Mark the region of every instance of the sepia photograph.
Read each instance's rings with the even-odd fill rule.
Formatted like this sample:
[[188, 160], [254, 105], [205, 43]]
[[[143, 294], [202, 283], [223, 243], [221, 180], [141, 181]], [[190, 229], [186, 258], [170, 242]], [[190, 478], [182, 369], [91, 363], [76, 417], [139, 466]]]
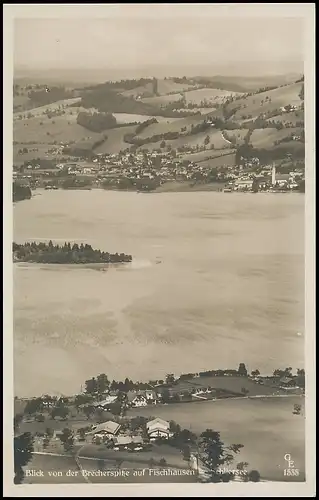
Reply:
[[60, 494], [86, 496], [88, 487], [104, 487], [92, 496], [144, 495], [170, 491], [173, 496], [241, 496], [239, 490], [258, 497], [273, 487], [271, 495], [314, 496], [315, 488], [310, 449], [315, 433], [314, 422], [314, 185], [314, 4], [215, 4], [5, 5], [4, 73], [5, 133], [5, 224], [6, 264], [5, 377], [12, 386], [6, 395], [5, 477], [11, 496]]

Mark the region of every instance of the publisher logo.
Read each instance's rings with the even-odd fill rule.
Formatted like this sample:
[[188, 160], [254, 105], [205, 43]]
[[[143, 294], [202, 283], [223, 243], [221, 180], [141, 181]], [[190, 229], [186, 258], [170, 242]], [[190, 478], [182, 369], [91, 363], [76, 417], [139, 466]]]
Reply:
[[295, 465], [290, 454], [288, 453], [284, 455], [284, 459], [286, 462], [286, 467], [284, 470], [284, 476], [290, 477], [295, 476], [293, 477], [299, 476], [299, 469], [295, 468]]

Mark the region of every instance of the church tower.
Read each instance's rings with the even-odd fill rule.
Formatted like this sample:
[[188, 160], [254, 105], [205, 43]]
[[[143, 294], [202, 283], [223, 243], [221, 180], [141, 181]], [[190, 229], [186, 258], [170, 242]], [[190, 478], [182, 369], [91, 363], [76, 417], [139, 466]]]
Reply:
[[273, 165], [272, 170], [272, 185], [274, 186], [276, 183], [276, 169], [275, 165]]

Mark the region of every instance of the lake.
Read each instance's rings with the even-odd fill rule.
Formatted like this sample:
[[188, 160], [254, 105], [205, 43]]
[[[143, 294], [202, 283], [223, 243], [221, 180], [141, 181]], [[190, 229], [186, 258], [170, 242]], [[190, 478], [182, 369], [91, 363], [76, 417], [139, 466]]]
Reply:
[[280, 367], [304, 368], [304, 194], [259, 194], [204, 192], [143, 194], [97, 190], [85, 191], [46, 191], [36, 190], [33, 198], [13, 205], [14, 240], [19, 243], [35, 240], [72, 241], [87, 243], [104, 251], [133, 254], [133, 262], [102, 271], [75, 266], [50, 266], [14, 264], [14, 325], [15, 395], [32, 396], [44, 393], [69, 394], [79, 391], [85, 380], [102, 372], [117, 380], [123, 380], [127, 376], [135, 381], [162, 378], [168, 373], [196, 372], [215, 368], [235, 368], [243, 361], [249, 371], [258, 368], [264, 374]]

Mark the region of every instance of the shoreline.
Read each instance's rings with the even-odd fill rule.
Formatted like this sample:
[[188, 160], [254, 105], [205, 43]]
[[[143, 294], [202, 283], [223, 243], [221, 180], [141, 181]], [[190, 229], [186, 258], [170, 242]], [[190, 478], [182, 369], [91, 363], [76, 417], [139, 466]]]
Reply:
[[[98, 186], [93, 186], [89, 189], [80, 188], [64, 189], [59, 188], [59, 189], [50, 190], [43, 188], [37, 188], [32, 191], [32, 196], [30, 199], [41, 194], [45, 191], [93, 191], [97, 190], [109, 192], [125, 193], [148, 194], [174, 193], [209, 192], [214, 192], [222, 194], [259, 194], [298, 194], [305, 195], [305, 192], [291, 190], [287, 191], [260, 191], [256, 193], [249, 191], [243, 191], [243, 190], [228, 192], [224, 193], [224, 186], [219, 183], [202, 184], [192, 185], [193, 183], [173, 181], [174, 182], [169, 182], [162, 185], [153, 190], [147, 191], [142, 191], [130, 189], [126, 190], [122, 189], [108, 189]], [[17, 201], [13, 202], [17, 204]]]

